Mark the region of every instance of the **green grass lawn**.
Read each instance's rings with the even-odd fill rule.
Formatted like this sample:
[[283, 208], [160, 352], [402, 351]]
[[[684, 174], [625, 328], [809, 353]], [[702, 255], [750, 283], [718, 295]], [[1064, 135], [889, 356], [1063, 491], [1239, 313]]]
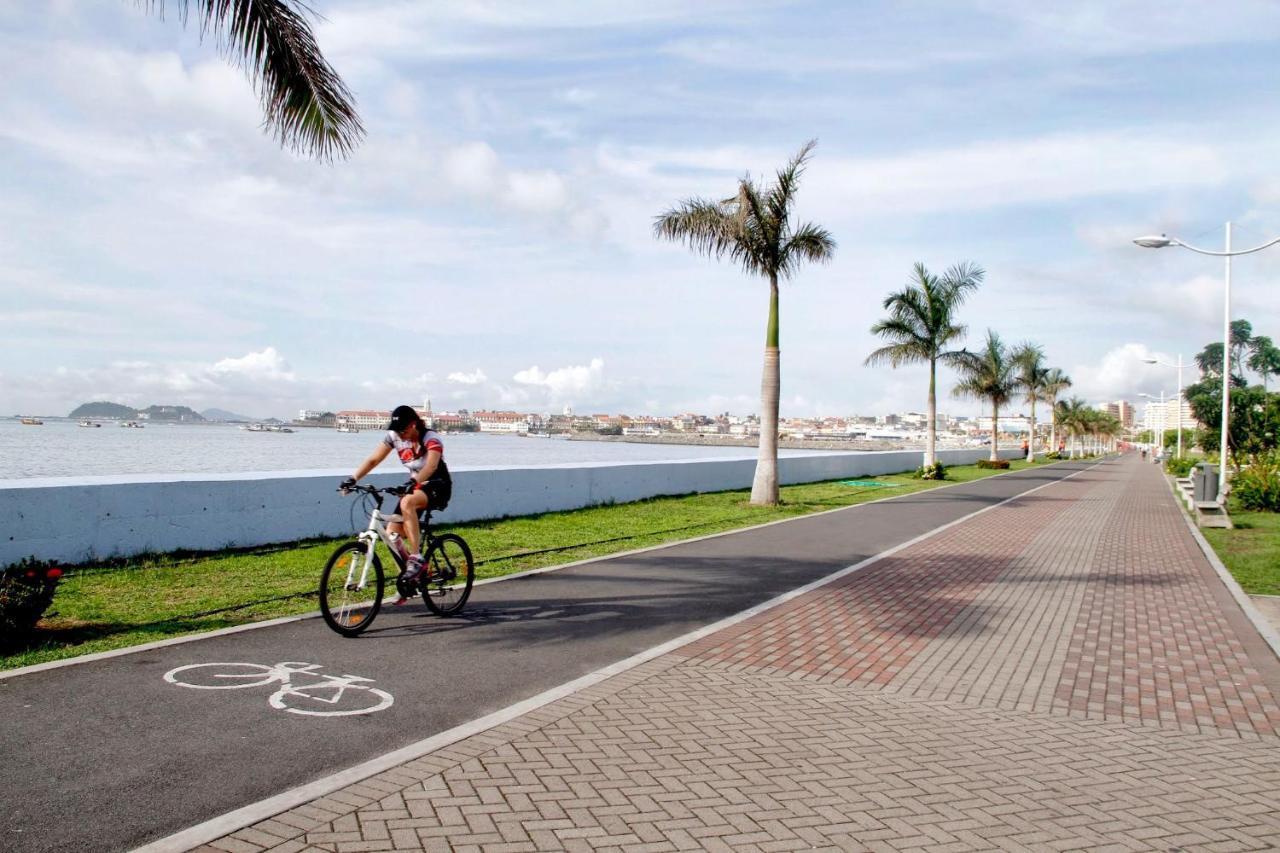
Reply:
[[1234, 529], [1206, 528], [1201, 531], [1222, 561], [1247, 594], [1280, 595], [1280, 513], [1251, 512], [1232, 506], [1229, 510]]
[[[1, 670], [316, 610], [319, 573], [339, 539], [325, 539], [274, 547], [188, 556], [162, 555], [68, 569], [51, 607], [27, 648], [0, 656]], [[749, 490], [653, 499], [632, 503], [443, 527], [465, 536], [477, 561], [477, 578], [482, 579], [675, 541], [978, 479], [1002, 472], [959, 466], [948, 469], [947, 482], [920, 481], [903, 474], [864, 478], [887, 486], [851, 486], [839, 481], [782, 487], [780, 507], [769, 508], [748, 506]], [[1020, 470], [1029, 466], [1018, 460], [1009, 470]], [[389, 555], [383, 554], [383, 565], [394, 567]]]

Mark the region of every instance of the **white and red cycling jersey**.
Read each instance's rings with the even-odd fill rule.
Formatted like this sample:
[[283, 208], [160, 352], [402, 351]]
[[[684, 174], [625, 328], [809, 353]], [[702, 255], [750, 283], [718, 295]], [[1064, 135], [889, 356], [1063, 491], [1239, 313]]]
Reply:
[[419, 438], [416, 443], [402, 439], [396, 432], [388, 430], [383, 437], [382, 442], [394, 450], [402, 463], [411, 473], [415, 474], [422, 469], [426, 462], [428, 451], [435, 450], [441, 453], [441, 459], [439, 465], [430, 480], [450, 480], [448, 470], [443, 458], [444, 448], [439, 436], [434, 430], [428, 429]]

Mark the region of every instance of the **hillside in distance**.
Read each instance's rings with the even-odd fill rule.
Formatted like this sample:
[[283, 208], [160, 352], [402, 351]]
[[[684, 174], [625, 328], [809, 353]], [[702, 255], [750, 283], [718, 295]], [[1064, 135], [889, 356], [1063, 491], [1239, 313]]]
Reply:
[[254, 422], [261, 419], [245, 415], [235, 413], [224, 409], [216, 408], [209, 408], [200, 412], [206, 421], [221, 422]]
[[98, 418], [135, 419], [138, 411], [132, 407], [110, 402], [96, 401], [82, 404], [69, 413], [68, 418]]

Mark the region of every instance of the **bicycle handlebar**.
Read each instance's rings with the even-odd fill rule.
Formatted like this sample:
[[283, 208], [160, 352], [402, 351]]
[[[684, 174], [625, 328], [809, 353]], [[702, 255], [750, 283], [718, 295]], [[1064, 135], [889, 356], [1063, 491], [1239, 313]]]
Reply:
[[394, 486], [385, 488], [381, 488], [368, 485], [354, 485], [346, 489], [338, 488], [337, 491], [342, 494], [359, 493], [367, 494], [376, 497], [383, 494], [402, 496], [408, 492], [404, 486]]

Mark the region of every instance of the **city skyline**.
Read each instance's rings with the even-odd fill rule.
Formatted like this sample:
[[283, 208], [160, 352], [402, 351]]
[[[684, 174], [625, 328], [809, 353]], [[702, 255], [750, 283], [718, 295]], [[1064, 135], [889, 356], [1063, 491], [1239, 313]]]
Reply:
[[[1176, 376], [1142, 359], [1187, 360], [1220, 335], [1221, 263], [1174, 250], [1155, 253], [1132, 247], [1131, 237], [1162, 230], [1213, 247], [1230, 218], [1242, 245], [1280, 234], [1270, 109], [1280, 11], [1268, 3], [1233, 2], [1230, 15], [1201, 4], [1082, 4], [1056, 11], [1000, 2], [927, 6], [739, 3], [457, 4], [419, 8], [386, 0], [325, 0], [316, 38], [355, 92], [370, 135], [349, 161], [326, 166], [294, 158], [265, 135], [250, 84], [193, 31], [119, 3], [0, 7], [0, 48], [15, 61], [0, 91], [0, 154], [10, 169], [0, 212], [0, 326], [8, 346], [0, 374], [0, 412], [54, 413], [91, 399], [224, 407], [267, 418], [305, 407], [383, 406], [428, 395], [450, 405], [650, 411], [745, 411], [757, 408], [766, 288], [733, 270], [652, 240], [651, 217], [683, 197], [729, 192], [740, 174], [769, 175], [809, 136], [820, 140], [799, 196], [799, 214], [829, 228], [839, 244], [834, 262], [783, 286], [782, 415], [914, 410], [924, 406], [925, 371], [862, 368], [884, 294], [903, 285], [915, 260], [936, 268], [969, 259], [987, 268], [987, 282], [960, 314], [974, 346], [989, 324], [1011, 342], [1036, 340], [1090, 403], [1174, 390]], [[1280, 311], [1280, 293], [1263, 283], [1280, 271], [1280, 258], [1263, 253], [1235, 264], [1235, 312], [1265, 334]], [[977, 414], [978, 403], [946, 400], [953, 378], [942, 374], [940, 406]]]

